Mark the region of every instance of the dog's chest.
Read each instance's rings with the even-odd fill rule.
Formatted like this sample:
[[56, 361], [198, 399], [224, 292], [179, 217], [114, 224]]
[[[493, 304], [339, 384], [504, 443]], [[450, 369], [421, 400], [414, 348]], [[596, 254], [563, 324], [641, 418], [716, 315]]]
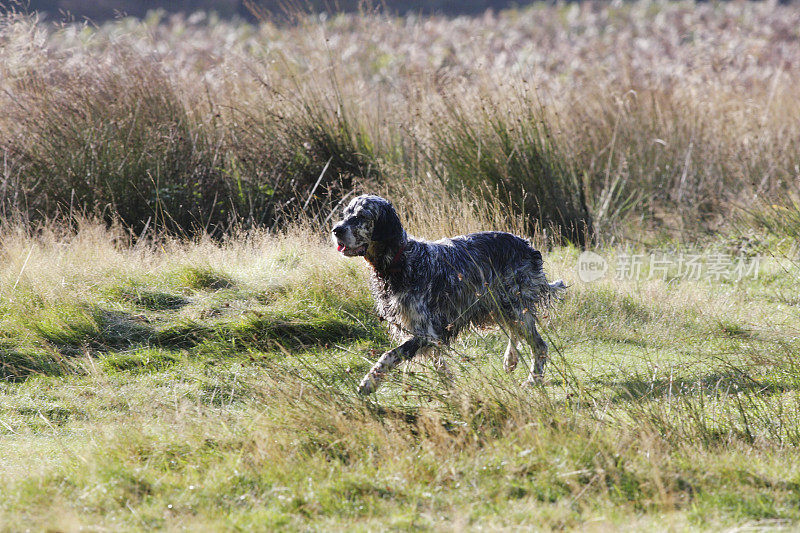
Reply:
[[430, 314], [425, 296], [417, 291], [404, 290], [406, 291], [376, 291], [375, 296], [379, 314], [385, 319], [405, 332], [416, 334], [429, 334]]

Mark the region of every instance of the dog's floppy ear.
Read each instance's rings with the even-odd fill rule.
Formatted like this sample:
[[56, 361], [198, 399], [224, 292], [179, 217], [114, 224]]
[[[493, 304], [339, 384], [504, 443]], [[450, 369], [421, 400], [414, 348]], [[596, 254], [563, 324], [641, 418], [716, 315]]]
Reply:
[[375, 220], [372, 238], [373, 241], [385, 242], [398, 241], [402, 239], [403, 233], [402, 225], [398, 216], [391, 203], [386, 201], [381, 204]]

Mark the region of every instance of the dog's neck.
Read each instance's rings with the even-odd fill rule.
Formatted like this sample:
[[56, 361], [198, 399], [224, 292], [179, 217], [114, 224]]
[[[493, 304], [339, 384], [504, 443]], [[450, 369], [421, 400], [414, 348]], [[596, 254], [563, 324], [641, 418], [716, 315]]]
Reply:
[[371, 241], [364, 256], [365, 260], [370, 264], [376, 275], [382, 278], [387, 278], [391, 274], [399, 272], [402, 267], [404, 259], [404, 254], [410, 241], [404, 233], [400, 239], [389, 241]]

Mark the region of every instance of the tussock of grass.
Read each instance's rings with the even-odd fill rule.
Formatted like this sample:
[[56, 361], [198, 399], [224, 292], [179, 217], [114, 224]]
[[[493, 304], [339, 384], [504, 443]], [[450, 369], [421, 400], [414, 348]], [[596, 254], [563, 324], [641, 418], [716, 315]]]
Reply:
[[156, 348], [146, 348], [131, 351], [114, 353], [101, 358], [100, 363], [103, 369], [108, 373], [119, 372], [142, 373], [151, 372], [156, 372], [165, 369], [179, 361], [180, 357], [173, 352]]
[[40, 317], [33, 325], [32, 329], [45, 341], [54, 346], [66, 355], [73, 356], [88, 350], [103, 350], [128, 346], [146, 341], [150, 334], [150, 328], [141, 320], [121, 312], [107, 311], [97, 308], [60, 309], [64, 312], [58, 312], [58, 308], [51, 308], [49, 312]]
[[431, 131], [433, 138], [430, 158], [433, 167], [445, 181], [454, 184], [464, 183], [476, 190], [508, 200], [512, 210], [527, 213], [533, 223], [532, 228], [554, 227], [572, 242], [585, 244], [586, 235], [593, 235], [592, 218], [587, 206], [583, 181], [571, 165], [569, 157], [552, 134], [545, 112], [530, 94], [514, 94], [514, 89], [507, 89], [511, 96], [500, 103], [493, 100], [492, 96], [481, 96], [478, 102], [472, 102], [459, 95], [446, 99], [444, 116], [436, 118], [443, 125]]
[[153, 291], [137, 287], [130, 289], [123, 289], [120, 293], [123, 299], [127, 300], [136, 305], [151, 311], [175, 310], [185, 306], [190, 302], [187, 299], [181, 296], [165, 292]]
[[31, 376], [44, 375], [60, 375], [75, 372], [79, 367], [64, 359], [56, 350], [22, 345], [16, 339], [0, 342], [0, 357], [2, 357], [2, 367], [0, 371], [0, 378], [7, 381], [24, 380]]
[[172, 274], [176, 282], [179, 286], [194, 290], [215, 290], [231, 288], [235, 285], [229, 277], [211, 268], [195, 267], [183, 267]]

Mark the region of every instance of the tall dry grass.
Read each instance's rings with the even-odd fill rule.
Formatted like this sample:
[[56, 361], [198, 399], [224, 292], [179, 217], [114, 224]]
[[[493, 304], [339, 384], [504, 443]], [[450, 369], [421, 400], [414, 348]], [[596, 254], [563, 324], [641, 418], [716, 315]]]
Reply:
[[137, 235], [150, 227], [223, 233], [235, 226], [283, 225], [302, 211], [319, 213], [318, 222], [350, 190], [381, 190], [403, 202], [419, 197], [441, 202], [440, 190], [500, 202], [525, 219], [527, 231], [557, 226], [560, 235], [581, 243], [587, 234], [610, 238], [654, 231], [685, 238], [723, 227], [732, 208], [764, 199], [775, 204], [796, 188], [800, 166], [798, 93], [798, 13], [790, 7], [764, 4], [641, 3], [614, 6], [590, 4], [528, 8], [470, 18], [396, 18], [378, 14], [340, 15], [327, 20], [300, 17], [294, 25], [233, 24], [201, 15], [120, 21], [97, 27], [86, 25], [47, 26], [28, 16], [8, 15], [0, 22], [0, 102], [6, 112], [0, 119], [3, 160], [2, 196], [4, 209], [36, 221], [78, 211], [121, 221]]

